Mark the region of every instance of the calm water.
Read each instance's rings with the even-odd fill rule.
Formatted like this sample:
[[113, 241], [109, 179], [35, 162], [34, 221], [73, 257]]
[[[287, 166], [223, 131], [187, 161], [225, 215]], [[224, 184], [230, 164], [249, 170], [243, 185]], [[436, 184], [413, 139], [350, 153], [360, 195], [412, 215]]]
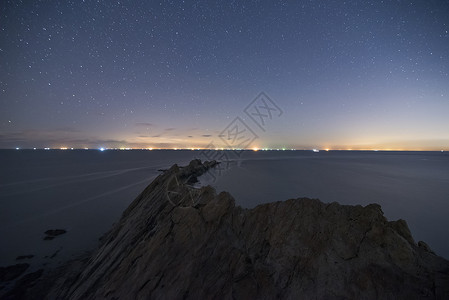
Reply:
[[[16, 256], [32, 254], [36, 256], [30, 261], [36, 269], [45, 264], [56, 264], [97, 246], [99, 237], [111, 228], [111, 225], [119, 219], [122, 212], [149, 183], [160, 173], [157, 169], [166, 168], [175, 163], [182, 165], [187, 164], [196, 154], [191, 151], [126, 151], [68, 150], [64, 151], [52, 150], [0, 150], [0, 266], [15, 263]], [[69, 232], [51, 241], [43, 241], [45, 230], [57, 228], [65, 229]], [[51, 256], [59, 251], [53, 259], [45, 256]]]
[[381, 205], [385, 216], [390, 220], [405, 219], [416, 241], [423, 240], [439, 255], [449, 258], [449, 152], [376, 152], [334, 151], [317, 153], [300, 151], [258, 152], [245, 152], [241, 160], [233, 161], [221, 174], [213, 174], [204, 178], [202, 184], [211, 184], [218, 190], [229, 191], [240, 205], [250, 208], [262, 203], [301, 197], [318, 198], [324, 202], [337, 202], [350, 205], [377, 203]]
[[[13, 264], [17, 255], [36, 255], [29, 261], [35, 269], [46, 264], [56, 264], [95, 247], [99, 238], [120, 217], [121, 213], [159, 172], [175, 163], [182, 165], [201, 155], [196, 151], [110, 151], [82, 150], [66, 151], [0, 150], [0, 266]], [[262, 203], [306, 196], [320, 199], [325, 202], [337, 201], [343, 204], [367, 204], [375, 202], [381, 204], [386, 217], [391, 220], [401, 218], [407, 221], [415, 239], [426, 241], [436, 253], [449, 259], [449, 153], [431, 152], [324, 152], [316, 153], [301, 151], [257, 152], [247, 151], [228, 165], [220, 174], [216, 171], [201, 178], [202, 184], [211, 184], [219, 190], [228, 190], [236, 199], [237, 204], [250, 208]], [[68, 233], [50, 241], [43, 241], [44, 231], [56, 228], [67, 229]], [[54, 258], [48, 257], [58, 252]]]

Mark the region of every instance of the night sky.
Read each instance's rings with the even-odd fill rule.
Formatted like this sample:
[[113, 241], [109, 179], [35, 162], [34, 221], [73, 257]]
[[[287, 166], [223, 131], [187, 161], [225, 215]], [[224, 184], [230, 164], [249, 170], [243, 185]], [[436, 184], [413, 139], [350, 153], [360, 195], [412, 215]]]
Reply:
[[[182, 148], [214, 146], [231, 147], [232, 133], [249, 132], [254, 138], [240, 140], [242, 147], [277, 148], [449, 150], [449, 1], [141, 1], [0, 1], [0, 148], [87, 147]], [[252, 108], [259, 109], [260, 116], [251, 114]]]

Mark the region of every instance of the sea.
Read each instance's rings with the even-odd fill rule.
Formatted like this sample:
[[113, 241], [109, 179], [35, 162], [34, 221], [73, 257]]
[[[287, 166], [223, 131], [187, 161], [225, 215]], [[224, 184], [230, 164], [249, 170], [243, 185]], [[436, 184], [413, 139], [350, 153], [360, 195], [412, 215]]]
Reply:
[[[200, 177], [198, 185], [212, 185], [218, 191], [228, 191], [234, 196], [236, 204], [246, 208], [252, 208], [260, 204], [302, 197], [317, 198], [326, 203], [337, 202], [350, 205], [380, 204], [385, 216], [390, 220], [405, 219], [416, 241], [424, 240], [435, 253], [449, 260], [449, 152], [321, 151], [251, 151], [151, 150], [0, 150], [0, 267], [25, 262], [31, 264], [30, 271], [59, 265], [95, 249], [98, 245], [99, 239], [120, 217], [122, 212], [155, 177], [175, 163], [181, 166], [196, 158], [204, 160], [216, 158], [222, 161], [219, 167]], [[46, 231], [50, 229], [63, 229], [68, 232], [51, 240], [44, 240]], [[28, 255], [34, 257], [20, 260], [15, 258]]]

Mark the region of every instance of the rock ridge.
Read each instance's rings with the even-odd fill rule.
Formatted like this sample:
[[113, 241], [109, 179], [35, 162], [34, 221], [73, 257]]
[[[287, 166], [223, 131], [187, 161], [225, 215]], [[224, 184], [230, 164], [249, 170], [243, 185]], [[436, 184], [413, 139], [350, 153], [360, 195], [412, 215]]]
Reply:
[[195, 160], [185, 167], [173, 166], [157, 177], [133, 202], [124, 212], [120, 220], [102, 239], [101, 245], [86, 261], [78, 262], [60, 276], [47, 295], [48, 299], [240, 299], [336, 299], [396, 299], [400, 298], [421, 299], [447, 299], [449, 292], [449, 261], [435, 255], [424, 242], [415, 243], [405, 220], [387, 221], [379, 205], [353, 206], [322, 202], [316, 199], [300, 198], [260, 205], [252, 209], [244, 209], [236, 205], [232, 196], [226, 192], [217, 193], [211, 186], [195, 188], [190, 185], [217, 163]]

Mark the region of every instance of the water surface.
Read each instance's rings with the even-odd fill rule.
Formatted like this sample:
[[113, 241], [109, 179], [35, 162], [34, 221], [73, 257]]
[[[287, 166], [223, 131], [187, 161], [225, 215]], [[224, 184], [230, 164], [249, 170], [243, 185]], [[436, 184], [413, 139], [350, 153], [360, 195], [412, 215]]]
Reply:
[[[47, 265], [57, 264], [97, 246], [99, 237], [103, 234], [119, 219], [122, 212], [162, 169], [168, 168], [173, 164], [185, 165], [195, 157], [204, 158], [199, 151], [124, 151], [68, 150], [64, 151], [0, 150], [0, 245], [0, 266], [14, 264], [16, 256], [34, 254], [34, 258], [29, 261], [34, 269]], [[343, 204], [359, 204], [380, 203], [387, 219], [394, 220], [401, 218], [407, 221], [416, 241], [425, 240], [437, 254], [449, 258], [449, 153], [431, 152], [324, 152], [315, 153], [308, 151], [246, 151], [239, 157], [233, 157], [230, 164], [222, 164], [223, 171], [206, 174], [200, 178], [202, 184], [212, 184], [218, 191], [225, 190], [231, 192], [239, 206], [250, 208], [262, 203], [301, 197], [318, 198], [324, 202], [339, 202]], [[67, 233], [51, 241], [43, 241], [45, 230], [57, 228], [66, 229]]]
[[407, 222], [416, 241], [423, 240], [439, 255], [449, 258], [449, 152], [392, 152], [334, 151], [314, 153], [310, 151], [245, 151], [239, 159], [233, 159], [222, 172], [203, 177], [203, 184], [210, 184], [218, 190], [228, 191], [235, 197], [237, 204], [249, 208], [264, 203], [302, 197], [317, 198], [324, 202], [336, 202], [353, 205], [367, 205], [371, 203], [377, 203], [381, 205], [385, 215], [390, 220], [405, 219]]

